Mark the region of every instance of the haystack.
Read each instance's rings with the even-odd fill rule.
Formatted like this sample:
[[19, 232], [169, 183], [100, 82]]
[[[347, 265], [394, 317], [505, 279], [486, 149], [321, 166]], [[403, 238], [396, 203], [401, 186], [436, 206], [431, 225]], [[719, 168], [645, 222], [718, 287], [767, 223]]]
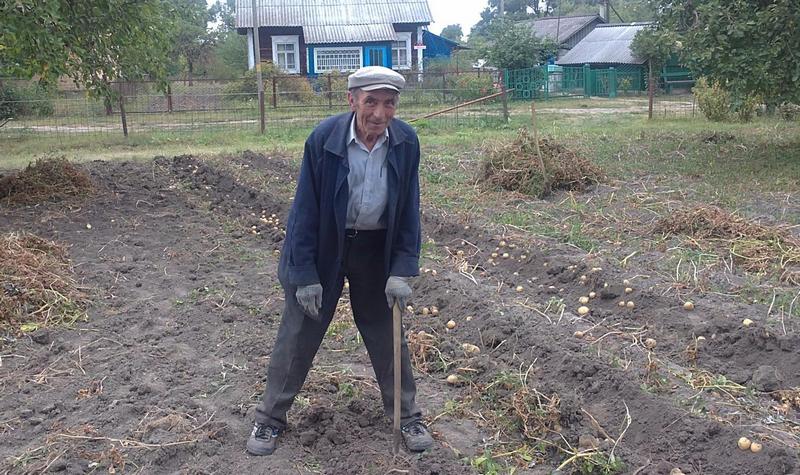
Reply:
[[7, 203], [26, 204], [84, 196], [91, 194], [92, 190], [92, 183], [88, 173], [62, 157], [56, 158], [39, 158], [18, 173], [7, 176], [0, 176], [0, 200]]
[[602, 180], [603, 172], [599, 167], [558, 142], [545, 138], [540, 139], [538, 150], [535, 141], [526, 129], [521, 129], [516, 138], [510, 142], [500, 142], [489, 145], [486, 151], [486, 157], [482, 165], [480, 181], [490, 186], [518, 192], [541, 198], [556, 190], [584, 191], [588, 187]]

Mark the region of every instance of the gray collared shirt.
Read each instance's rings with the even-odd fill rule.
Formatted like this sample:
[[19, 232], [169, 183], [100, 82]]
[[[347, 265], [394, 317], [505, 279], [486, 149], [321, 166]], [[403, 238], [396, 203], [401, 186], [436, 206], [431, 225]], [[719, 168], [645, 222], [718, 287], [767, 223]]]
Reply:
[[356, 136], [355, 114], [351, 121], [347, 144], [347, 155], [349, 167], [348, 180], [349, 194], [346, 223], [346, 229], [370, 230], [385, 229], [387, 225], [386, 209], [387, 201], [388, 176], [386, 158], [388, 150], [388, 142], [389, 134], [387, 129], [370, 151]]

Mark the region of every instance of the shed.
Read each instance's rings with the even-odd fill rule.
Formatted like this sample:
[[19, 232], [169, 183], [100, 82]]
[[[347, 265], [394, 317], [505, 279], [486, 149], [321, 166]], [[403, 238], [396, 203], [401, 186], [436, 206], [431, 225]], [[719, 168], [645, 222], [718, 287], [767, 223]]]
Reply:
[[423, 57], [425, 59], [434, 59], [449, 58], [455, 50], [468, 49], [457, 42], [433, 33], [427, 30], [423, 30], [423, 41], [425, 47]]
[[628, 24], [603, 24], [599, 25], [562, 57], [556, 63], [562, 66], [571, 66], [589, 64], [590, 66], [600, 68], [618, 65], [641, 67], [647, 60], [636, 57], [631, 50], [631, 44], [636, 34], [651, 23], [630, 23]]
[[[631, 43], [638, 32], [648, 27], [651, 23], [628, 23], [624, 24], [600, 24], [582, 40], [558, 60], [557, 64], [564, 67], [564, 77], [582, 77], [587, 85], [586, 95], [616, 95], [616, 91], [635, 92], [644, 90], [646, 83], [646, 60], [635, 56], [631, 49]], [[588, 78], [586, 71], [590, 71]]]
[[[423, 29], [433, 21], [427, 0], [257, 0], [256, 16], [262, 61], [272, 62], [288, 73], [313, 75], [333, 71], [352, 71], [364, 66], [379, 65], [401, 70], [422, 67], [423, 48], [412, 48], [423, 43]], [[253, 17], [252, 0], [236, 0], [236, 26], [239, 33], [248, 35], [248, 63], [251, 69], [254, 65]]]
[[592, 31], [597, 25], [604, 24], [605, 20], [598, 14], [593, 15], [569, 16], [557, 16], [538, 18], [533, 20], [530, 24], [536, 37], [543, 38], [548, 38], [558, 43], [560, 57], [576, 45]]

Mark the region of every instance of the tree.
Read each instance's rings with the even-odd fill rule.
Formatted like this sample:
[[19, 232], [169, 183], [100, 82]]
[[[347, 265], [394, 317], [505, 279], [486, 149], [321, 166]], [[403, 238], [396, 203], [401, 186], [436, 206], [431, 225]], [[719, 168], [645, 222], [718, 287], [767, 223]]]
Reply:
[[463, 32], [460, 24], [451, 24], [453, 25], [448, 25], [441, 30], [440, 36], [453, 41], [458, 42], [462, 42], [463, 36]]
[[681, 61], [692, 70], [695, 77], [707, 76], [712, 82], [717, 81], [730, 91], [734, 101], [743, 101], [754, 94], [763, 97], [769, 107], [784, 102], [800, 103], [800, 57], [796, 56], [800, 48], [800, 18], [797, 14], [797, 0], [650, 0], [658, 13], [658, 30], [676, 32], [682, 45]]
[[77, 84], [106, 97], [112, 96], [111, 82], [120, 79], [138, 79], [146, 77], [160, 79], [165, 77], [173, 12], [165, 0], [142, 0], [134, 2], [127, 0], [4, 0], [0, 5], [0, 70], [3, 75], [37, 78], [44, 84], [52, 84], [62, 77], [69, 77]]
[[212, 20], [211, 11], [207, 9], [205, 0], [170, 0], [175, 10], [178, 14], [172, 41], [173, 46], [171, 55], [177, 66], [184, 71], [191, 86], [196, 69], [201, 65], [209, 61], [211, 52], [216, 42], [216, 32], [208, 29], [208, 22]]
[[490, 64], [498, 68], [511, 69], [520, 69], [532, 67], [545, 62], [547, 58], [556, 54], [557, 46], [555, 42], [550, 39], [541, 39], [535, 36], [532, 29], [529, 25], [508, 20], [498, 20], [493, 23], [490, 32], [491, 41], [485, 51], [485, 55]]
[[[608, 22], [618, 22], [649, 21], [654, 18], [654, 12], [647, 0], [609, 0], [610, 7], [609, 10], [610, 17]], [[557, 2], [552, 2], [552, 14], [564, 16], [577, 15], [589, 15], [598, 14], [603, 0], [561, 0]]]

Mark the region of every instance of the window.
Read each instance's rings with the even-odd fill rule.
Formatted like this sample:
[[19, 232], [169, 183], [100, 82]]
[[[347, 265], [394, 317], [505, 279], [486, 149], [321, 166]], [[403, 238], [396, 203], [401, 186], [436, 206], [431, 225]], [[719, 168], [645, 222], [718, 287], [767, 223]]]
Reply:
[[290, 73], [300, 73], [299, 60], [299, 43], [298, 36], [273, 36], [272, 40], [273, 62], [284, 71]]
[[358, 48], [315, 48], [314, 51], [316, 72], [343, 71], [354, 71], [360, 68], [362, 64], [362, 51], [360, 47]]
[[392, 67], [396, 69], [411, 69], [411, 32], [400, 32], [396, 34], [396, 40], [392, 44]]

